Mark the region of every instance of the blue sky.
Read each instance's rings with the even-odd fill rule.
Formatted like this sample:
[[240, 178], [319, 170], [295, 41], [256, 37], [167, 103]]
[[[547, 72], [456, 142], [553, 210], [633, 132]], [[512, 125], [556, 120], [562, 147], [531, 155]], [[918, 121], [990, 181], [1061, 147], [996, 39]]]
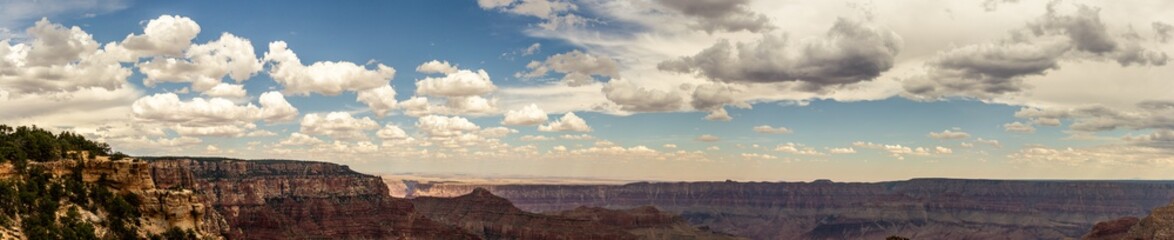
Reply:
[[614, 1], [480, 0], [476, 1], [221, 2], [57, 1], [0, 4], [0, 36], [0, 51], [0, 124], [29, 124], [79, 132], [111, 143], [116, 149], [137, 155], [188, 155], [321, 160], [347, 164], [362, 172], [583, 177], [640, 180], [809, 180], [872, 181], [928, 177], [1044, 179], [1164, 179], [1174, 164], [1174, 97], [1167, 57], [1172, 30], [1168, 3], [1154, 0], [1108, 5], [1094, 1], [936, 2], [875, 3], [864, 1], [732, 1], [713, 3], [642, 0]]

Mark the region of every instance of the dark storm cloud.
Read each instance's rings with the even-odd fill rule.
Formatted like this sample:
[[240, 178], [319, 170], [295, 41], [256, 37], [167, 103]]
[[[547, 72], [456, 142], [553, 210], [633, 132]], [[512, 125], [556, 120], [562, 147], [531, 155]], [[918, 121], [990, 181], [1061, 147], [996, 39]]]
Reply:
[[902, 43], [901, 39], [895, 32], [871, 27], [855, 21], [839, 19], [822, 39], [793, 43], [784, 35], [766, 35], [758, 42], [732, 44], [728, 41], [723, 40], [695, 55], [667, 61], [658, 64], [659, 70], [683, 73], [695, 73], [715, 81], [751, 83], [800, 82], [813, 85], [817, 88], [834, 85], [849, 84], [873, 79], [893, 66], [895, 56], [899, 53]]
[[657, 0], [656, 2], [668, 8], [679, 12], [687, 16], [694, 18], [698, 21], [695, 27], [710, 33], [721, 30], [734, 32], [744, 30], [752, 32], [759, 32], [773, 28], [769, 20], [766, 16], [751, 11], [748, 6], [749, 0]]
[[927, 62], [927, 74], [904, 80], [904, 88], [913, 98], [934, 99], [946, 96], [959, 96], [981, 98], [988, 98], [1001, 94], [1020, 91], [1024, 88], [1023, 77], [1035, 75], [1045, 75], [1049, 70], [1058, 69], [1062, 60], [1116, 61], [1121, 66], [1165, 65], [1168, 60], [1167, 53], [1143, 48], [1140, 43], [1143, 39], [1135, 34], [1115, 36], [1110, 33], [1099, 15], [1101, 9], [1079, 4], [1074, 14], [1064, 15], [1057, 11], [1057, 2], [1049, 3], [1047, 13], [1034, 21], [1028, 23], [1024, 31], [1014, 31], [1009, 38], [994, 43], [965, 46], [940, 53], [937, 57]]
[[1157, 40], [1162, 43], [1167, 43], [1171, 38], [1171, 33], [1174, 29], [1174, 25], [1172, 25], [1162, 22], [1153, 22], [1152, 27], [1155, 32]]

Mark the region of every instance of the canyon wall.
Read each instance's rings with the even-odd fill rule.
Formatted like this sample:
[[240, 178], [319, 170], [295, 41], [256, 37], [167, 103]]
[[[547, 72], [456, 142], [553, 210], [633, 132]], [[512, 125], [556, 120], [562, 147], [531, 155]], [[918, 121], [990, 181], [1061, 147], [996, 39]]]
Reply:
[[345, 166], [327, 163], [278, 160], [257, 160], [157, 158], [151, 160], [151, 174], [160, 188], [176, 188], [193, 189], [201, 194], [205, 201], [221, 213], [233, 229], [222, 234], [232, 239], [476, 239], [458, 228], [437, 223], [416, 212], [409, 201], [390, 197], [387, 188], [379, 178], [354, 172]]
[[648, 205], [679, 214], [694, 225], [756, 239], [881, 239], [893, 235], [919, 239], [1060, 239], [1081, 237], [1097, 222], [1128, 216], [1145, 216], [1152, 208], [1164, 205], [1174, 199], [1174, 181], [1022, 181], [943, 179], [915, 179], [906, 181], [871, 183], [839, 183], [820, 181], [808, 183], [724, 182], [637, 183], [622, 185], [475, 185], [452, 182], [424, 183], [409, 181], [389, 182], [409, 197], [462, 195], [480, 187], [509, 200], [524, 211], [545, 212], [568, 210], [581, 206], [612, 208], [630, 208]]

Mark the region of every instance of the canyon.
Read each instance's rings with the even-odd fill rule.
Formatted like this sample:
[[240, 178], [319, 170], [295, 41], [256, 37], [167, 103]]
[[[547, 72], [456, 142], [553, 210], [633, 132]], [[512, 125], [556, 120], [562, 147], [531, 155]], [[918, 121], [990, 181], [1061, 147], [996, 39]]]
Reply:
[[403, 189], [392, 194], [411, 198], [460, 196], [481, 188], [511, 201], [520, 209], [531, 212], [554, 212], [570, 210], [583, 206], [617, 209], [651, 206], [679, 215], [694, 226], [754, 239], [880, 239], [894, 235], [917, 239], [1057, 239], [1081, 238], [1098, 222], [1129, 216], [1143, 217], [1153, 208], [1166, 205], [1174, 199], [1174, 181], [1090, 181], [927, 179], [870, 183], [840, 183], [824, 180], [809, 182], [642, 182], [619, 185], [565, 185], [515, 184], [508, 185], [468, 184], [455, 181], [424, 182], [386, 177], [391, 189]]

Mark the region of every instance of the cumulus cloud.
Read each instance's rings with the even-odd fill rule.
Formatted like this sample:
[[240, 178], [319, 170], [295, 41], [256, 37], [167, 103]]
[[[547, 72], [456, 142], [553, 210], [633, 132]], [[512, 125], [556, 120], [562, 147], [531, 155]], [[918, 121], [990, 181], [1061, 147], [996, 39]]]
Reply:
[[1160, 148], [1130, 145], [1106, 145], [1099, 146], [1076, 148], [1054, 148], [1043, 146], [1029, 146], [1007, 156], [1013, 163], [1028, 164], [1083, 166], [1095, 165], [1104, 166], [1149, 167], [1166, 167], [1174, 165], [1174, 152], [1167, 148]]
[[331, 112], [324, 116], [314, 113], [306, 114], [301, 121], [301, 127], [300, 132], [310, 135], [319, 135], [328, 136], [336, 140], [345, 140], [352, 141], [369, 139], [366, 131], [378, 129], [379, 125], [373, 120], [368, 117], [365, 117], [360, 119], [352, 117], [351, 113], [343, 112]]
[[409, 138], [408, 134], [403, 129], [396, 125], [388, 124], [376, 132], [376, 136], [384, 140], [401, 140]]
[[1073, 123], [1069, 125], [1070, 129], [1081, 132], [1088, 132], [1109, 131], [1119, 129], [1130, 129], [1134, 130], [1147, 129], [1174, 129], [1174, 106], [1174, 102], [1162, 101], [1146, 101], [1137, 104], [1135, 110], [1114, 109], [1101, 106], [1093, 106], [1073, 108], [1051, 108], [1047, 109], [1035, 108], [1024, 108], [1014, 114], [1020, 118], [1031, 119], [1035, 122], [1054, 123], [1058, 124], [1061, 119], [1073, 119]]
[[828, 152], [834, 154], [851, 154], [856, 153], [856, 149], [849, 147], [845, 148], [832, 148], [828, 149]]
[[544, 125], [538, 127], [538, 131], [551, 132], [573, 131], [576, 132], [591, 132], [592, 128], [588, 125], [586, 121], [576, 115], [572, 112], [568, 112], [559, 119]]
[[389, 84], [384, 86], [365, 90], [361, 90], [357, 92], [357, 101], [364, 103], [370, 108], [372, 112], [381, 117], [390, 113], [393, 109], [397, 107], [396, 92]]
[[573, 135], [571, 134], [565, 134], [558, 137], [565, 140], [590, 140], [594, 139], [594, 137], [590, 135], [586, 134]]
[[803, 144], [798, 144], [789, 142], [776, 146], [775, 151], [781, 152], [798, 155], [818, 156], [827, 155], [811, 147], [804, 146]]
[[451, 74], [456, 72], [460, 69], [446, 61], [432, 60], [417, 66], [416, 71], [422, 73], [428, 73]]
[[972, 97], [985, 99], [1004, 94], [1022, 91], [1026, 87], [1023, 77], [1045, 75], [1048, 71], [1058, 69], [1062, 60], [1116, 61], [1120, 66], [1161, 66], [1166, 64], [1168, 57], [1165, 52], [1143, 48], [1140, 43], [1141, 39], [1133, 34], [1114, 36], [1100, 17], [1100, 9], [1084, 5], [1076, 5], [1076, 9], [1069, 15], [1061, 11], [1057, 1], [1049, 4], [1046, 13], [1023, 28], [1013, 31], [1010, 37], [993, 43], [970, 45], [943, 52], [927, 63], [927, 75], [911, 77], [903, 82], [905, 90], [916, 98], [934, 99], [951, 96]]
[[773, 127], [769, 125], [761, 125], [759, 126], [755, 126], [753, 129], [755, 132], [767, 134], [787, 134], [793, 132], [789, 129], [784, 127]]
[[108, 90], [115, 90], [123, 86], [132, 72], [120, 64], [118, 54], [109, 52], [116, 46], [108, 45], [103, 49], [99, 49], [99, 45], [92, 36], [78, 27], [67, 27], [42, 19], [26, 30], [28, 38], [27, 43], [10, 44], [10, 40], [0, 40], [0, 95], [18, 96], [28, 94], [40, 94], [58, 92], [71, 92], [91, 88], [100, 88]]
[[257, 121], [274, 122], [283, 122], [293, 120], [297, 115], [297, 109], [290, 105], [279, 92], [266, 92], [259, 97], [260, 108], [250, 103], [243, 105], [238, 105], [229, 100], [221, 98], [194, 98], [189, 101], [181, 101], [175, 93], [161, 93], [141, 98], [135, 101], [130, 107], [135, 118], [152, 122], [171, 124], [176, 132], [197, 135], [240, 136], [256, 126], [252, 123]]
[[516, 73], [514, 77], [523, 78], [537, 78], [545, 76], [552, 72], [564, 74], [562, 81], [570, 86], [581, 86], [590, 84], [595, 82], [595, 76], [599, 76], [611, 78], [619, 78], [619, 69], [618, 64], [613, 59], [606, 57], [582, 52], [578, 50], [573, 50], [569, 52], [552, 55], [543, 61], [533, 61], [527, 64], [528, 71]]
[[953, 140], [969, 138], [970, 134], [965, 132], [957, 131], [945, 130], [941, 132], [931, 132], [927, 135], [933, 139], [948, 140]]
[[769, 160], [778, 159], [778, 157], [771, 155], [767, 154], [753, 153], [743, 153], [739, 155], [742, 156], [740, 157], [747, 159], [754, 159]]
[[275, 81], [285, 86], [284, 93], [307, 95], [311, 93], [316, 93], [324, 95], [337, 95], [345, 91], [360, 91], [385, 86], [394, 77], [396, 70], [380, 63], [372, 70], [354, 63], [339, 61], [340, 62], [325, 61], [315, 62], [309, 65], [303, 65], [298, 57], [283, 40], [269, 43], [269, 50], [265, 55], [264, 60], [273, 64], [268, 73]]
[[711, 33], [717, 31], [740, 31], [745, 30], [751, 32], [759, 32], [769, 30], [774, 28], [767, 17], [761, 14], [753, 12], [748, 5], [750, 0], [712, 1], [687, 1], [665, 0], [657, 0], [656, 2], [661, 5], [696, 20], [696, 22], [692, 27]]
[[1008, 132], [1025, 133], [1034, 133], [1036, 129], [1029, 123], [1025, 123], [1017, 121], [1009, 123], [1003, 125], [1004, 130]]
[[707, 134], [703, 134], [695, 138], [695, 140], [703, 142], [715, 142], [720, 141], [720, 137], [713, 135]]
[[458, 136], [462, 134], [480, 130], [480, 127], [463, 117], [451, 117], [431, 115], [422, 117], [417, 120], [416, 127], [417, 129], [426, 135], [433, 138], [446, 138]]
[[810, 39], [794, 43], [785, 35], [778, 36], [767, 34], [756, 42], [732, 44], [725, 39], [695, 55], [667, 61], [658, 64], [658, 68], [665, 71], [684, 73], [693, 73], [717, 81], [736, 83], [762, 83], [795, 82], [805, 83], [809, 89], [820, 89], [826, 86], [848, 84], [871, 80], [893, 67], [895, 57], [900, 51], [902, 40], [895, 32], [866, 25], [861, 22], [839, 19], [822, 39]]
[[[481, 69], [475, 72], [469, 70], [449, 69], [450, 65], [446, 62], [438, 62], [434, 61], [420, 65], [429, 72], [448, 71], [443, 77], [427, 77], [416, 82], [416, 95], [400, 104], [408, 115], [417, 116], [436, 114], [469, 115], [484, 115], [497, 113], [497, 98], [488, 96], [497, 89], [487, 72]], [[432, 96], [444, 100], [442, 104], [432, 104], [426, 96]]]
[[296, 132], [290, 134], [290, 136], [284, 139], [277, 144], [287, 146], [311, 146], [320, 144], [324, 143], [324, 141], [315, 137], [308, 135]]
[[615, 79], [605, 84], [602, 90], [606, 98], [619, 106], [621, 110], [637, 112], [658, 112], [675, 111], [680, 109], [683, 102], [682, 98], [677, 92], [669, 91], [665, 91], [640, 87], [628, 81], [620, 79]]
[[882, 150], [889, 153], [892, 156], [900, 160], [904, 160], [906, 155], [925, 156], [931, 155], [931, 150], [924, 147], [911, 147], [898, 144], [894, 145], [884, 144], [869, 142], [858, 141], [853, 143], [853, 146], [862, 148]]
[[243, 85], [223, 83], [221, 83], [201, 93], [203, 95], [211, 97], [215, 97], [231, 99], [244, 99], [247, 95], [247, 91], [245, 90]]
[[526, 135], [521, 137], [520, 136], [519, 140], [524, 141], [547, 141], [552, 140], [554, 139], [545, 136], [537, 135]]
[[453, 97], [476, 96], [490, 93], [497, 88], [490, 79], [489, 75], [483, 70], [479, 70], [475, 72], [468, 70], [460, 70], [441, 77], [428, 77], [416, 82], [417, 89], [416, 92], [419, 95], [424, 95], [444, 97]]
[[539, 125], [547, 122], [548, 118], [547, 113], [541, 109], [535, 104], [531, 104], [521, 109], [507, 111], [501, 124], [506, 125], [518, 126], [531, 125]]
[[1155, 33], [1157, 40], [1162, 43], [1167, 43], [1171, 38], [1173, 32], [1174, 34], [1174, 25], [1162, 22], [1153, 22], [1152, 27]]
[[223, 78], [228, 77], [239, 83], [251, 78], [255, 73], [262, 71], [263, 65], [254, 53], [254, 49], [250, 41], [225, 32], [219, 39], [203, 44], [184, 46], [183, 54], [176, 57], [158, 57], [136, 64], [140, 72], [145, 75], [144, 84], [148, 86], [153, 86], [159, 82], [191, 82], [193, 90], [203, 92], [220, 85]]
[[194, 21], [187, 17], [170, 15], [163, 15], [155, 19], [148, 21], [144, 29], [144, 33], [140, 35], [132, 34], [128, 35], [123, 41], [122, 46], [134, 52], [136, 56], [169, 56], [178, 57], [183, 55], [184, 51], [188, 49], [194, 39], [201, 30], [201, 27]]

